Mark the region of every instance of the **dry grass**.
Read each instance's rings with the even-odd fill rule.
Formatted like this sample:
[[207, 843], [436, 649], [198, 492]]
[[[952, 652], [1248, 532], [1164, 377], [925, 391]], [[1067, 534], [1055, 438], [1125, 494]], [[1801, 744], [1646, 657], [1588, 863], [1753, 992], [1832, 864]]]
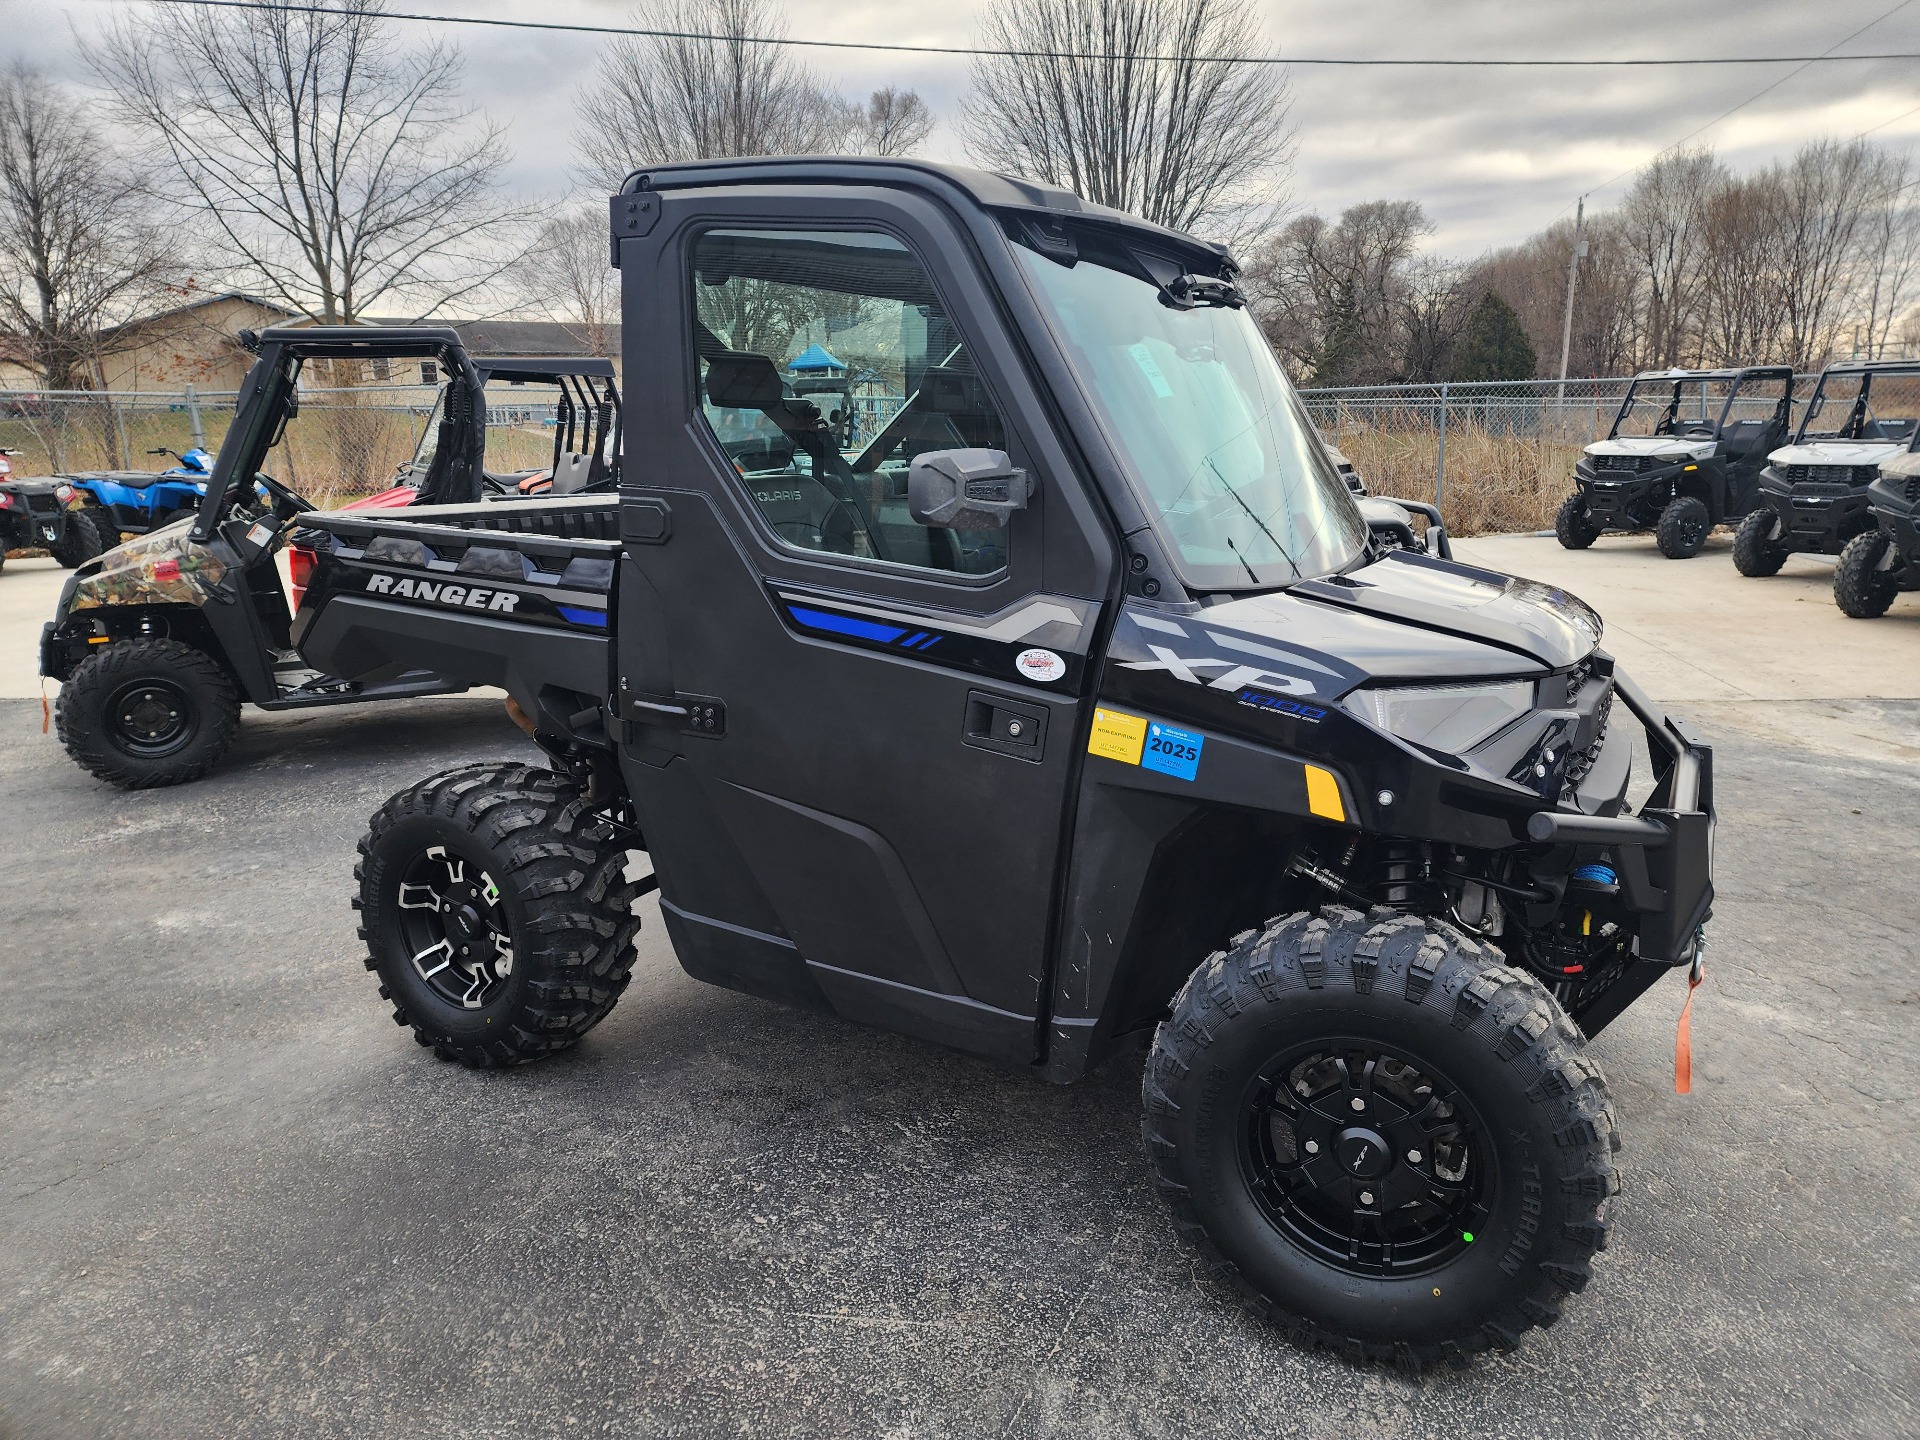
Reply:
[[[1556, 509], [1571, 490], [1574, 464], [1582, 450], [1582, 442], [1542, 440], [1488, 432], [1470, 424], [1450, 425], [1446, 441], [1446, 468], [1441, 507], [1450, 534], [1461, 536], [1540, 530], [1551, 527]], [[1354, 430], [1337, 431], [1329, 437], [1355, 465], [1372, 494], [1433, 501], [1439, 436], [1432, 430]]]

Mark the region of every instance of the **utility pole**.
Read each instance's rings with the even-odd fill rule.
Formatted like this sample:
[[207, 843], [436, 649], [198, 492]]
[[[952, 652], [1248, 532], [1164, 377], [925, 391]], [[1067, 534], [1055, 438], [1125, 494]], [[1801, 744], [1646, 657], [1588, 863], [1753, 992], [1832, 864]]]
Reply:
[[1563, 322], [1563, 340], [1559, 371], [1559, 382], [1557, 394], [1557, 408], [1564, 408], [1570, 357], [1571, 331], [1574, 308], [1578, 261], [1587, 254], [1587, 244], [1583, 237], [1584, 207], [1584, 195], [1577, 202], [1575, 235], [1569, 262], [1566, 301]]

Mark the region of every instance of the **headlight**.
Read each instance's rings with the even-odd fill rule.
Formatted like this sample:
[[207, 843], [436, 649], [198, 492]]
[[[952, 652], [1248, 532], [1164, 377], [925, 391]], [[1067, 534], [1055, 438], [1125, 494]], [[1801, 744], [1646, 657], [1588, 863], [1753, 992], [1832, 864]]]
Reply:
[[1533, 708], [1535, 684], [1527, 679], [1477, 684], [1385, 687], [1355, 691], [1344, 702], [1348, 708], [1370, 723], [1402, 739], [1450, 754], [1464, 753]]
[[60, 484], [55, 487], [55, 495], [59, 502], [64, 505], [72, 500], [74, 492], [70, 485]]

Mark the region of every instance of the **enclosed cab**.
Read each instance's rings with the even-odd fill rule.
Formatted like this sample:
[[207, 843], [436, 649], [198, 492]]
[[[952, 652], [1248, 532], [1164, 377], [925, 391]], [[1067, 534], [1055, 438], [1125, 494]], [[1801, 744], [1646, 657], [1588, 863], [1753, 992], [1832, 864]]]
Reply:
[[1757, 501], [1737, 532], [1733, 557], [1740, 574], [1755, 578], [1775, 575], [1792, 553], [1839, 555], [1853, 538], [1875, 528], [1868, 491], [1883, 464], [1898, 457], [1912, 442], [1920, 414], [1920, 360], [1839, 363], [1829, 366], [1819, 378], [1791, 444], [1772, 452], [1760, 477]]
[[[1587, 1282], [1616, 1194], [1613, 1104], [1586, 1042], [1665, 974], [1695, 966], [1711, 904], [1712, 755], [1612, 663], [1595, 612], [1563, 590], [1383, 543], [1330, 458], [1251, 314], [1226, 251], [1041, 185], [921, 162], [798, 159], [669, 164], [633, 177], [609, 209], [623, 292], [629, 463], [616, 502], [587, 497], [306, 517], [317, 561], [294, 631], [308, 662], [349, 678], [414, 665], [505, 689], [547, 763], [479, 763], [419, 780], [373, 817], [354, 884], [379, 995], [426, 1046], [474, 1067], [523, 1063], [575, 1044], [612, 1010], [634, 965], [635, 900], [650, 888], [679, 962], [695, 978], [952, 1047], [1060, 1082], [1144, 1046], [1145, 1161], [1188, 1235], [1297, 1334], [1410, 1367], [1514, 1342]], [[828, 343], [873, 403], [850, 434], [793, 361]], [[1643, 743], [1651, 783], [1630, 782]]]
[[1751, 509], [1767, 453], [1782, 442], [1790, 428], [1794, 376], [1790, 366], [1763, 366], [1714, 370], [1671, 370], [1635, 375], [1606, 438], [1588, 445], [1575, 470], [1575, 492], [1559, 508], [1555, 528], [1560, 544], [1569, 549], [1587, 549], [1602, 533], [1654, 531], [1662, 554], [1679, 560], [1696, 554], [1714, 526], [1736, 522]]

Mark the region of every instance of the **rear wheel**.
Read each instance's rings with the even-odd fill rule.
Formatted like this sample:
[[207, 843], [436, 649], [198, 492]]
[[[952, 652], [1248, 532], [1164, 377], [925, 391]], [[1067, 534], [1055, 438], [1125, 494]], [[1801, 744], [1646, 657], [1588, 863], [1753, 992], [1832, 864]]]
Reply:
[[379, 974], [381, 997], [394, 1005], [393, 1019], [442, 1056], [476, 1068], [519, 1064], [567, 1049], [605, 1018], [628, 983], [639, 922], [630, 913], [639, 888], [625, 878], [628, 853], [616, 830], [565, 778], [527, 765], [469, 766], [433, 777], [395, 795], [372, 817], [356, 869], [367, 968]]
[[1194, 972], [1157, 1035], [1144, 1080], [1144, 1134], [1160, 1185], [1182, 1229], [1259, 1313], [1305, 1341], [1412, 1368], [1517, 1344], [1524, 1330], [1553, 1323], [1566, 1296], [1588, 1283], [1592, 1254], [1605, 1246], [1617, 1144], [1606, 1086], [1575, 1028], [1537, 982], [1449, 925], [1381, 910], [1370, 916], [1332, 906], [1315, 916], [1301, 912], [1245, 934]]
[[220, 763], [238, 733], [240, 701], [233, 684], [219, 664], [197, 648], [171, 639], [142, 638], [110, 642], [91, 653], [62, 685], [55, 707], [55, 722], [61, 742], [75, 762], [95, 776], [123, 788], [140, 789], [176, 784], [200, 778]]
[[116, 548], [120, 543], [120, 533], [117, 523], [108, 512], [101, 508], [90, 508], [82, 512], [94, 530], [99, 542], [99, 553]]
[[1779, 522], [1774, 511], [1764, 507], [1748, 513], [1736, 530], [1733, 551], [1734, 565], [1741, 575], [1753, 578], [1763, 578], [1777, 574], [1790, 552], [1772, 539], [1772, 533]]
[[68, 511], [59, 542], [49, 547], [49, 553], [64, 568], [73, 569], [100, 554], [102, 547], [99, 534], [85, 511]]
[[1576, 493], [1565, 500], [1558, 510], [1555, 520], [1555, 533], [1559, 543], [1568, 550], [1580, 550], [1590, 547], [1602, 532], [1602, 527], [1594, 521], [1581, 494]]
[[1656, 533], [1656, 542], [1662, 554], [1671, 559], [1687, 559], [1698, 553], [1712, 527], [1711, 516], [1705, 504], [1696, 497], [1680, 496], [1669, 502], [1661, 514]]
[[1898, 582], [1893, 575], [1878, 569], [1890, 543], [1889, 536], [1876, 528], [1854, 537], [1843, 550], [1835, 570], [1834, 593], [1836, 604], [1848, 616], [1854, 618], [1876, 618], [1885, 614], [1898, 592]]

